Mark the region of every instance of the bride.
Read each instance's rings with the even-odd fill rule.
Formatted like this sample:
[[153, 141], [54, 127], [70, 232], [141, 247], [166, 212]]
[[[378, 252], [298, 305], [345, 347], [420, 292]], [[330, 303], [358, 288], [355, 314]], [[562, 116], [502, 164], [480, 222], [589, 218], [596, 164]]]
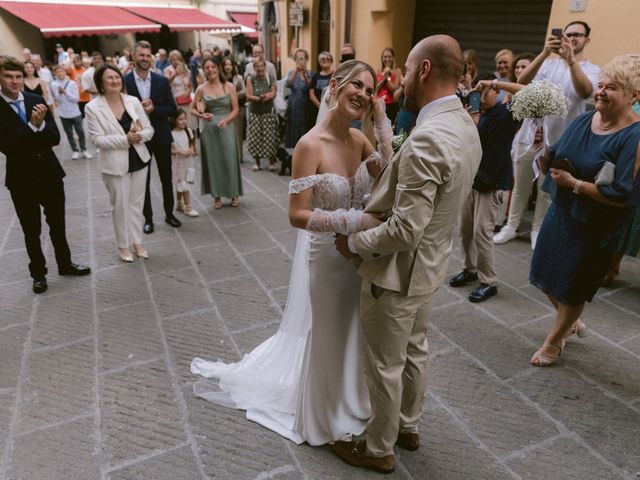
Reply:
[[[286, 308], [278, 332], [247, 354], [238, 363], [228, 364], [195, 358], [191, 365], [191, 372], [206, 377], [193, 385], [195, 395], [219, 404], [245, 410], [247, 418], [260, 424], [297, 443], [320, 445], [363, 432], [371, 410], [363, 372], [359, 317], [360, 280], [355, 267], [335, 251], [334, 236], [374, 227], [382, 222], [361, 210], [373, 179], [391, 156], [391, 128], [382, 107], [375, 101], [375, 72], [368, 64], [352, 59], [341, 65], [330, 79], [329, 110], [325, 118], [299, 141], [294, 151], [292, 177], [289, 188], [289, 218], [291, 224], [299, 229]], [[372, 110], [377, 125], [374, 130], [379, 145], [377, 153], [363, 133], [350, 127], [352, 120], [371, 117]]]

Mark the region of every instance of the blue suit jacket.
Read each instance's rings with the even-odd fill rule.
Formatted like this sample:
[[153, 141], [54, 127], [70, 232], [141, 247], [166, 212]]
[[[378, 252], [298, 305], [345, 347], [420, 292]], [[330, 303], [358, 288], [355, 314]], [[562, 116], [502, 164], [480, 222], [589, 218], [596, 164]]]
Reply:
[[[169, 81], [162, 75], [150, 71], [151, 79], [151, 85], [150, 98], [153, 103], [154, 108], [149, 117], [155, 132], [150, 142], [160, 145], [170, 145], [172, 141], [170, 122], [169, 118], [176, 116], [177, 108], [170, 86]], [[125, 85], [128, 94], [136, 97], [142, 100], [135, 81], [133, 71], [125, 76]]]
[[[33, 186], [35, 179], [55, 183], [64, 177], [65, 173], [51, 147], [60, 144], [60, 134], [50, 110], [47, 111], [45, 119], [45, 128], [40, 132], [34, 132], [28, 125], [24, 123], [10, 105], [0, 98], [0, 151], [6, 155], [6, 174], [5, 185], [10, 189]], [[30, 120], [32, 110], [36, 104], [47, 105], [42, 97], [35, 94], [23, 93], [26, 113]]]

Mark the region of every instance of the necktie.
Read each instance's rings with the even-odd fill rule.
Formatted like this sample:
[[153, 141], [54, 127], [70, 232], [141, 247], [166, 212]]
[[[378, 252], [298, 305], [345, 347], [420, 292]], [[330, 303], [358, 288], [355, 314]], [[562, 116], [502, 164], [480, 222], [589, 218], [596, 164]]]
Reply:
[[10, 102], [17, 108], [18, 114], [20, 118], [24, 123], [28, 123], [28, 119], [27, 118], [26, 113], [22, 107], [21, 102], [19, 101], [13, 101], [15, 102]]

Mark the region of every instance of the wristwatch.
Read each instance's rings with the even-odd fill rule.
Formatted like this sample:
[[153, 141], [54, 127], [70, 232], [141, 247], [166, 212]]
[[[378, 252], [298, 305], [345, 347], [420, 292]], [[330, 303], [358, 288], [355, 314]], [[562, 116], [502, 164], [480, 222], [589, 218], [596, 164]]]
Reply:
[[492, 88], [496, 91], [498, 91], [497, 85], [498, 81], [497, 79], [493, 79], [492, 84]]

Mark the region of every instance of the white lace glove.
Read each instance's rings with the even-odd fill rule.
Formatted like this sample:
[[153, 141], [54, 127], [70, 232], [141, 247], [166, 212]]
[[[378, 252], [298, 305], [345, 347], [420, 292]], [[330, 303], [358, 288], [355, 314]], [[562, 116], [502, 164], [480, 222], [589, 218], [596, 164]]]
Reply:
[[328, 211], [320, 209], [315, 209], [312, 213], [307, 222], [305, 229], [309, 231], [320, 232], [331, 232], [346, 235], [359, 231], [376, 227], [382, 222], [374, 216], [361, 210], [352, 209], [347, 210], [341, 209], [333, 211]]
[[374, 133], [377, 143], [377, 150], [380, 156], [378, 162], [383, 169], [393, 155], [393, 150], [392, 143], [393, 133], [391, 121], [386, 114], [386, 107], [383, 98], [379, 98], [376, 102], [374, 108]]

